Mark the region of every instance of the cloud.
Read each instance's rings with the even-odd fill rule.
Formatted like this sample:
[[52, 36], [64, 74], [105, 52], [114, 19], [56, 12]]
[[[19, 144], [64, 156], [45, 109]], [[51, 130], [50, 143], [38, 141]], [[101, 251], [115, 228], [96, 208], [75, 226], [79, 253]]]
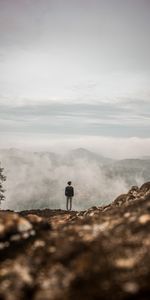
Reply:
[[115, 101], [124, 97], [140, 99], [149, 99], [150, 92], [149, 87], [149, 72], [150, 68], [149, 59], [150, 46], [149, 39], [150, 18], [149, 17], [149, 5], [148, 1], [126, 1], [115, 0], [109, 1], [71, 1], [66, 0], [58, 1], [38, 1], [32, 0], [20, 1], [16, 0], [12, 1], [2, 1], [0, 3], [0, 17], [1, 21], [0, 32], [1, 37], [0, 42], [0, 53], [1, 57], [0, 64], [1, 73], [0, 77], [1, 95], [6, 99], [7, 95], [11, 102], [17, 103], [38, 101], [53, 99], [60, 101], [76, 102], [77, 101], [87, 102], [98, 101]]
[[114, 158], [118, 159], [125, 158], [135, 158], [143, 156], [148, 156], [150, 147], [150, 138], [128, 137], [123, 138], [119, 137], [94, 136], [78, 134], [75, 135], [71, 134], [56, 134], [44, 133], [42, 134], [37, 132], [33, 134], [34, 133], [26, 133], [22, 134], [21, 132], [11, 134], [8, 132], [4, 133], [1, 133], [1, 148], [17, 148], [28, 151], [53, 151], [59, 153], [63, 153], [74, 148], [81, 147], [94, 151], [105, 156]]
[[119, 194], [126, 193], [133, 184], [141, 185], [147, 178], [149, 167], [144, 161], [136, 162], [132, 160], [132, 167], [130, 162], [114, 162], [108, 159], [105, 160], [97, 155], [90, 153], [85, 150], [66, 153], [61, 156], [55, 153], [47, 152], [32, 152], [22, 151], [15, 149], [10, 149], [6, 151], [0, 150], [0, 159], [4, 168], [7, 179], [5, 184], [6, 192], [6, 201], [2, 203], [2, 208], [19, 210], [35, 208], [60, 208], [65, 209], [65, 202], [64, 189], [68, 180], [72, 181], [75, 188], [75, 196], [73, 200], [73, 205], [74, 209], [78, 210], [93, 206], [94, 205], [105, 205], [113, 201]]
[[103, 136], [130, 137], [134, 136], [141, 137], [149, 137], [149, 103], [145, 102], [145, 104], [141, 101], [130, 101], [128, 98], [121, 102], [117, 103], [104, 102], [92, 104], [84, 103], [63, 103], [59, 102], [55, 103], [54, 101], [46, 104], [13, 106], [4, 105], [0, 105], [0, 132], [20, 133], [25, 134], [30, 131], [29, 137], [33, 133], [45, 134], [68, 135]]
[[70, 145], [69, 137], [73, 144], [85, 140], [85, 144], [92, 141], [102, 140], [104, 136], [109, 138], [113, 137], [116, 142], [122, 137], [124, 141], [134, 137], [139, 137], [144, 151], [149, 137], [149, 116], [150, 106], [149, 102], [150, 92], [150, 73], [149, 54], [150, 50], [149, 35], [150, 22], [149, 13], [149, 2], [136, 0], [130, 1], [117, 0], [107, 1], [77, 1], [65, 0], [59, 1], [37, 0], [18, 1], [20, 0], [8, 1], [1, 0], [0, 5], [0, 17], [1, 21], [0, 32], [1, 37], [0, 42], [0, 123], [1, 145], [10, 146], [23, 145], [27, 148], [36, 145], [42, 147], [49, 147], [50, 142], [55, 145], [55, 141]]

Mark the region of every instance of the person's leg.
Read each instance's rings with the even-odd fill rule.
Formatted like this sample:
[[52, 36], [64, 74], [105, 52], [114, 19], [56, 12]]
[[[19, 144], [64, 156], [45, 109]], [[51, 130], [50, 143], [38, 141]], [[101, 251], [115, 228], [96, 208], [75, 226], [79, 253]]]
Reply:
[[72, 197], [70, 197], [70, 210], [72, 210]]
[[68, 207], [69, 199], [70, 198], [66, 197], [66, 208], [68, 211]]
[[70, 211], [72, 208], [72, 197], [69, 197], [69, 201]]
[[68, 210], [70, 210], [70, 197], [68, 197]]

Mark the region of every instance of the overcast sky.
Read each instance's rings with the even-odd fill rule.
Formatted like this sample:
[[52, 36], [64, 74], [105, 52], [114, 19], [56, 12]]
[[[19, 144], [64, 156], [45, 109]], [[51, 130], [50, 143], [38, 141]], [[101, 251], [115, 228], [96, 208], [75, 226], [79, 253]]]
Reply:
[[1, 147], [26, 147], [30, 146], [50, 147], [60, 141], [66, 146], [88, 146], [92, 145], [100, 149], [105, 138], [109, 139], [115, 143], [121, 140], [128, 144], [128, 151], [137, 140], [140, 145], [141, 154], [148, 154], [150, 143], [150, 61], [149, 57], [150, 49], [150, 0], [29, 0], [0, 0], [0, 123]]

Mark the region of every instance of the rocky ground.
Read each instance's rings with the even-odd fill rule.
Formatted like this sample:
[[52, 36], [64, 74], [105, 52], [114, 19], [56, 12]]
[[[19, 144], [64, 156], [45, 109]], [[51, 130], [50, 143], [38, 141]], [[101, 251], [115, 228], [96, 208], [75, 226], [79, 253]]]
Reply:
[[59, 300], [108, 299], [112, 300], [131, 299], [145, 300], [150, 298], [150, 240], [149, 236], [150, 228], [150, 182], [144, 184], [141, 188], [136, 187], [132, 187], [128, 193], [120, 196], [111, 204], [104, 207], [93, 207], [85, 211], [79, 212], [68, 212], [60, 210], [51, 210], [47, 209], [43, 210], [24, 211], [19, 213], [4, 211], [0, 211], [0, 300]]

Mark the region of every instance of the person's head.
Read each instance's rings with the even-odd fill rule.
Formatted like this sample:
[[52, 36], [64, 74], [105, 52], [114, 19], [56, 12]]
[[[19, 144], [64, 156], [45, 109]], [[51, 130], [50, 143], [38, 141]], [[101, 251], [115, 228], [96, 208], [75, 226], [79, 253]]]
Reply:
[[68, 185], [71, 185], [72, 182], [70, 181], [68, 181]]

